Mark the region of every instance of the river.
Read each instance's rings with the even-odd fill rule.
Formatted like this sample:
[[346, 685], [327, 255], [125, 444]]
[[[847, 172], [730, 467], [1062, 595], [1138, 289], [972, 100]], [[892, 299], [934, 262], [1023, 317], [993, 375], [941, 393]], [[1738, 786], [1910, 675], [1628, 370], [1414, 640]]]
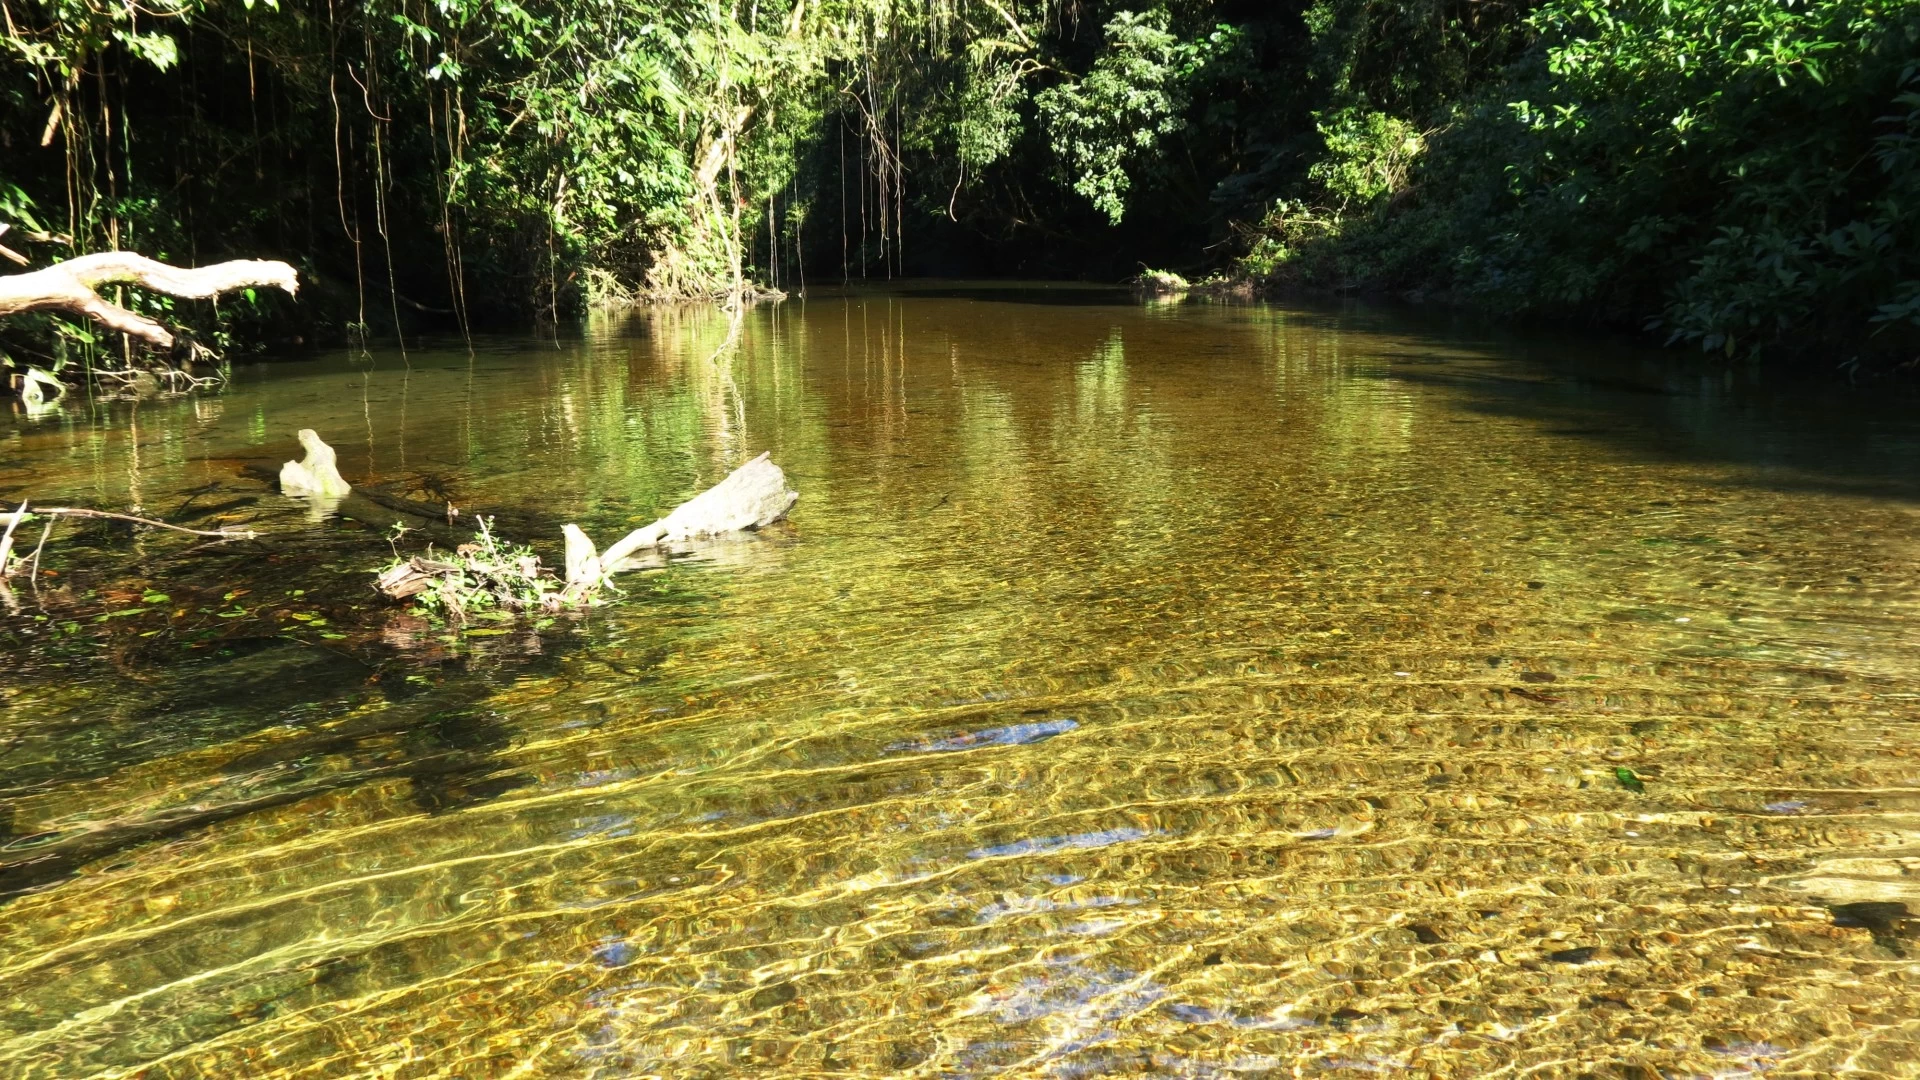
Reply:
[[[1497, 337], [1380, 310], [1137, 301], [1100, 289], [929, 285], [756, 306], [736, 328], [716, 309], [651, 309], [569, 331], [243, 366], [225, 392], [0, 419], [0, 495], [257, 529], [257, 543], [61, 525], [33, 582], [15, 577], [0, 637], [0, 1076], [1092, 1077], [1909, 1075], [1920, 1038], [1920, 833], [1920, 590], [1915, 589], [1920, 410], [1885, 393], [1765, 382], [1677, 357], [1545, 335]], [[512, 507], [579, 524], [604, 545], [768, 450], [802, 495], [788, 522], [624, 578], [618, 601], [582, 614], [440, 626], [375, 598], [371, 570], [421, 542], [322, 519], [245, 468], [294, 456], [300, 427], [335, 445], [346, 478], [462, 508]]]

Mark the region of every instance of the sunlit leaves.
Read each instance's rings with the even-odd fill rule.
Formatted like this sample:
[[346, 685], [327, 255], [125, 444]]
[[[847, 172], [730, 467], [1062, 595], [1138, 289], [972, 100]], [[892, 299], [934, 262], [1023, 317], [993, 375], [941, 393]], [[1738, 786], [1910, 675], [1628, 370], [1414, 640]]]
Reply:
[[1197, 42], [1183, 41], [1168, 31], [1169, 16], [1163, 7], [1141, 12], [1120, 12], [1105, 27], [1105, 48], [1085, 78], [1052, 87], [1034, 97], [1052, 148], [1063, 163], [1074, 189], [1117, 224], [1123, 218], [1131, 182], [1128, 165], [1155, 148], [1160, 138], [1181, 128], [1188, 97], [1187, 83], [1213, 52], [1230, 46], [1230, 36], [1221, 36]]
[[178, 61], [179, 55], [177, 45], [172, 37], [164, 33], [137, 33], [116, 29], [113, 34], [114, 39], [126, 48], [130, 54], [162, 71], [172, 68]]
[[[1911, 91], [1914, 50], [1920, 46], [1920, 2], [1867, 5], [1859, 0], [1547, 0], [1528, 19], [1539, 43], [1501, 88], [1461, 108], [1415, 169], [1426, 204], [1369, 239], [1377, 264], [1431, 280], [1505, 310], [1582, 310], [1649, 321], [1673, 340], [1720, 354], [1756, 356], [1824, 341], [1859, 343], [1873, 327], [1912, 326], [1909, 283], [1920, 277], [1920, 96]], [[1364, 161], [1363, 141], [1328, 138], [1329, 156], [1316, 169], [1329, 180], [1344, 162]]]
[[1412, 164], [1425, 147], [1424, 136], [1407, 121], [1376, 111], [1349, 109], [1316, 118], [1326, 148], [1324, 156], [1309, 169], [1309, 176], [1323, 184], [1342, 206], [1369, 203], [1404, 186]]

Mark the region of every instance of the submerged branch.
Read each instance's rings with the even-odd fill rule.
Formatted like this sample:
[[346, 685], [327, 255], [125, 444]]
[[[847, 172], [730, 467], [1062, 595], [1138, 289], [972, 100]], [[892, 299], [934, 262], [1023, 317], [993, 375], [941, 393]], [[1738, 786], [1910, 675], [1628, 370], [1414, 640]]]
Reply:
[[0, 533], [0, 582], [14, 573], [21, 564], [29, 562], [28, 557], [13, 557], [13, 539], [19, 525], [36, 517], [45, 518], [45, 525], [31, 556], [29, 580], [37, 581], [41, 554], [57, 518], [76, 518], [118, 520], [194, 536], [210, 538], [216, 543], [240, 539], [252, 539], [256, 535], [252, 530], [236, 531], [223, 529], [216, 531], [192, 529], [141, 516], [81, 508], [57, 507], [32, 507], [24, 500], [14, 512], [0, 514], [0, 523], [5, 525], [4, 533]]
[[252, 530], [196, 530], [149, 518], [133, 515], [82, 508], [54, 507], [36, 507], [32, 509], [0, 514], [0, 523], [11, 529], [16, 523], [36, 517], [69, 517], [119, 520], [185, 534], [222, 540], [253, 539], [258, 535]]

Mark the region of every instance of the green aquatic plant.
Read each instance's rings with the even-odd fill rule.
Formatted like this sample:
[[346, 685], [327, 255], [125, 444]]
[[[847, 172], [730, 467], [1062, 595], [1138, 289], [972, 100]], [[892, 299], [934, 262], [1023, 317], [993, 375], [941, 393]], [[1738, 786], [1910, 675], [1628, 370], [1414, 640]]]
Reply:
[[492, 531], [492, 518], [479, 518], [473, 541], [458, 545], [453, 552], [436, 554], [430, 545], [424, 555], [402, 556], [397, 544], [409, 530], [396, 524], [388, 537], [394, 548], [394, 558], [378, 570], [378, 589], [391, 598], [411, 601], [418, 609], [461, 624], [473, 615], [491, 611], [551, 611], [582, 602], [591, 602], [591, 598], [577, 599], [563, 595], [565, 583], [541, 563], [532, 548], [507, 542]]
[[658, 549], [668, 544], [696, 541], [759, 529], [783, 519], [799, 497], [787, 484], [785, 473], [764, 452], [731, 472], [718, 484], [675, 508], [666, 517], [631, 532], [602, 550], [574, 523], [562, 526], [565, 549], [564, 578], [542, 565], [532, 549], [507, 543], [492, 534], [492, 518], [480, 518], [474, 541], [459, 545], [450, 556], [400, 557], [397, 543], [407, 530], [397, 525], [391, 535], [395, 560], [380, 571], [376, 589], [393, 600], [412, 598], [426, 608], [463, 621], [468, 612], [490, 608], [555, 610], [596, 605], [604, 590], [618, 591], [610, 580], [615, 574], [662, 564]]

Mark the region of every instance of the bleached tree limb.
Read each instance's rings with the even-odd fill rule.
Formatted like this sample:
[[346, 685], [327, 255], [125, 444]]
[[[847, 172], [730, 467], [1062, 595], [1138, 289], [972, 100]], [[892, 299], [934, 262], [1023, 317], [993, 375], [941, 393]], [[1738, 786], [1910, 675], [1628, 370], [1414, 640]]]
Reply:
[[14, 533], [23, 518], [29, 504], [24, 500], [13, 514], [3, 534], [0, 534], [0, 579], [9, 576], [10, 570], [9, 564]]
[[[666, 544], [761, 528], [785, 517], [799, 496], [787, 486], [784, 473], [765, 452], [729, 474], [722, 482], [676, 508], [666, 517], [628, 534], [598, 555], [599, 566], [592, 568], [606, 577], [626, 569], [626, 560], [636, 552]], [[570, 582], [575, 562], [569, 558]]]
[[[464, 575], [499, 582], [504, 571], [517, 589], [521, 582], [538, 583], [539, 605], [550, 611], [592, 603], [614, 574], [651, 565], [640, 556], [646, 550], [687, 541], [761, 528], [784, 518], [799, 496], [787, 484], [784, 472], [764, 452], [659, 521], [631, 533], [600, 553], [590, 538], [574, 524], [564, 524], [565, 579], [558, 582], [531, 557], [521, 566], [509, 569], [485, 565], [472, 558], [445, 563], [418, 556], [389, 568], [377, 581], [378, 590], [391, 599], [403, 599], [439, 587], [447, 601], [457, 601]], [[543, 588], [547, 580], [561, 586], [556, 592]], [[460, 553], [471, 551], [471, 545], [462, 545]]]
[[247, 288], [276, 287], [294, 295], [298, 286], [296, 271], [286, 262], [262, 260], [236, 260], [198, 268], [176, 268], [130, 252], [106, 252], [82, 256], [38, 271], [0, 277], [0, 317], [42, 310], [58, 310], [86, 316], [109, 330], [121, 332], [162, 350], [173, 347], [174, 337], [163, 325], [103, 299], [97, 291], [101, 286], [129, 284], [181, 298], [204, 299]]
[[296, 437], [307, 453], [301, 462], [290, 461], [283, 464], [279, 477], [283, 494], [337, 499], [346, 495], [352, 488], [338, 473], [336, 452], [311, 429], [301, 429]]
[[[4, 257], [22, 266], [29, 265], [29, 260], [24, 256], [3, 245], [0, 245], [0, 257]], [[8, 224], [0, 221], [0, 236], [4, 236], [12, 227]]]

